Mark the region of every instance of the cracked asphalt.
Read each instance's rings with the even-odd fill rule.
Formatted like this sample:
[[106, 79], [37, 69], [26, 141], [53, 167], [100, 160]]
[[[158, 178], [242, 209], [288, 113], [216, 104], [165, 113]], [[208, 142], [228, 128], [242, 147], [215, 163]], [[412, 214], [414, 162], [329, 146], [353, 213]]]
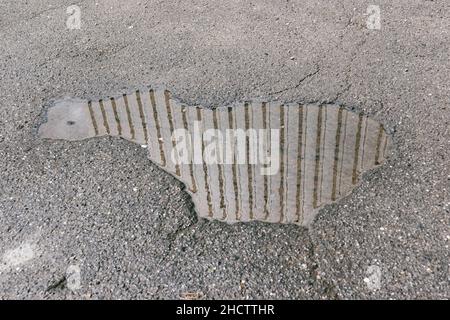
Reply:
[[[161, 299], [191, 297], [203, 298], [334, 299], [446, 299], [450, 297], [449, 275], [450, 151], [450, 4], [447, 0], [293, 1], [218, 1], [214, 0], [166, 1], [77, 1], [81, 11], [81, 30], [69, 30], [66, 26], [68, 1], [44, 0], [38, 2], [5, 0], [0, 3], [0, 71], [0, 299]], [[50, 100], [67, 96], [90, 98], [120, 93], [125, 89], [151, 84], [166, 86], [177, 98], [191, 105], [215, 106], [254, 98], [286, 101], [339, 103], [364, 113], [384, 124], [394, 140], [387, 164], [364, 175], [361, 185], [339, 203], [323, 208], [309, 230], [295, 226], [257, 223], [231, 225], [197, 219], [182, 184], [146, 159], [146, 150], [124, 140], [108, 138], [74, 142], [37, 140], [35, 132], [45, 106]], [[381, 30], [367, 29], [367, 6], [379, 5], [381, 14]], [[80, 270], [78, 284], [66, 271], [74, 266]]]

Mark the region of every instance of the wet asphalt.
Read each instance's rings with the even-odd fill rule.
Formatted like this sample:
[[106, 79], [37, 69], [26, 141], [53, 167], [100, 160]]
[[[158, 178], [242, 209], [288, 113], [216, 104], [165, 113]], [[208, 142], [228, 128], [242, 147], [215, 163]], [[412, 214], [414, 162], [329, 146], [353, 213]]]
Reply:
[[[0, 73], [0, 298], [92, 299], [197, 298], [370, 299], [449, 299], [450, 128], [450, 41], [450, 3], [444, 0], [354, 1], [255, 1], [247, 4], [239, 1], [79, 1], [81, 29], [67, 29], [69, 1], [44, 0], [34, 4], [27, 1], [3, 1], [0, 5]], [[394, 141], [386, 164], [365, 174], [359, 186], [346, 198], [322, 209], [309, 230], [293, 225], [281, 225], [256, 222], [231, 225], [198, 219], [183, 185], [148, 160], [146, 149], [121, 139], [105, 138], [74, 142], [39, 140], [35, 134], [46, 106], [53, 100], [68, 96], [86, 99], [111, 95], [144, 85], [162, 85], [181, 101], [191, 105], [215, 106], [253, 99], [337, 103], [363, 113], [384, 124]], [[381, 30], [367, 27], [367, 6], [379, 5]], [[73, 270], [79, 270], [79, 278], [73, 277]]]

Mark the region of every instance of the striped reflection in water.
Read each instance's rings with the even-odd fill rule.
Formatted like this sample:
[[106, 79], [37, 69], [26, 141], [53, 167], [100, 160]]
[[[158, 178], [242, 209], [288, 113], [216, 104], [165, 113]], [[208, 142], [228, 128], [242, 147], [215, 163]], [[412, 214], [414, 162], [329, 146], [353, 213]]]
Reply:
[[[255, 220], [282, 223], [292, 223], [308, 226], [322, 206], [336, 201], [349, 194], [356, 185], [362, 173], [383, 163], [390, 140], [382, 125], [362, 115], [353, 113], [335, 105], [317, 105], [283, 104], [275, 102], [250, 102], [212, 109], [183, 105], [172, 98], [167, 90], [144, 89], [112, 98], [88, 101], [68, 99], [58, 101], [48, 110], [46, 123], [41, 125], [39, 132], [40, 138], [78, 140], [108, 135], [120, 137], [147, 146], [150, 159], [185, 184], [200, 217], [231, 222]], [[250, 160], [250, 151], [255, 141], [247, 134], [243, 145], [233, 140], [229, 154], [238, 154], [244, 146], [245, 162], [232, 162], [218, 161], [211, 163], [201, 160], [207, 146], [204, 139], [196, 139], [190, 133], [199, 132], [201, 137], [210, 129], [219, 130], [225, 137], [230, 130], [255, 130], [262, 141], [263, 154], [270, 157], [276, 154], [277, 170], [267, 175], [261, 174], [268, 164]], [[180, 129], [185, 130], [189, 161], [180, 163], [175, 152], [178, 141], [172, 138], [172, 132]], [[227, 157], [219, 150], [221, 160]]]

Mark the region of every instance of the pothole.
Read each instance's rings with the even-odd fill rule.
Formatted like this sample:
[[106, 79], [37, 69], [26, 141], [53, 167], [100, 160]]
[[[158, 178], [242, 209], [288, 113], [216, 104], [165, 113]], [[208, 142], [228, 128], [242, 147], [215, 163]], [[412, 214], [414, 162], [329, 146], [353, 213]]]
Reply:
[[57, 101], [48, 109], [46, 122], [39, 127], [39, 137], [51, 139], [79, 140], [110, 135], [123, 138], [147, 147], [149, 159], [184, 183], [195, 205], [196, 211], [200, 217], [228, 222], [263, 221], [277, 223], [292, 223], [305, 226], [310, 224], [321, 207], [339, 200], [350, 193], [357, 185], [361, 174], [383, 163], [390, 143], [389, 137], [381, 124], [363, 115], [349, 111], [342, 107], [330, 104], [326, 105], [251, 101], [213, 109], [185, 105], [174, 99], [169, 91], [163, 89], [147, 88], [123, 95], [88, 101], [70, 98]]

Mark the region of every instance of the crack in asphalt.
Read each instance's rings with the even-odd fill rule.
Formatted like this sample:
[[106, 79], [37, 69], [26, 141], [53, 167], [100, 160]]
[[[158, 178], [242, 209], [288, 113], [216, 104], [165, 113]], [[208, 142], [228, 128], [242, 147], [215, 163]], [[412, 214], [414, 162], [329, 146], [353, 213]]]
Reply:
[[[163, 265], [168, 259], [173, 250], [173, 247], [178, 238], [184, 233], [195, 228], [193, 227], [201, 226], [203, 219], [198, 217], [197, 212], [196, 214], [194, 204], [191, 200], [189, 206], [189, 211], [192, 218], [187, 226], [182, 225], [176, 228], [176, 230], [172, 232], [167, 235], [168, 246], [166, 251], [157, 264], [159, 266]], [[158, 276], [163, 269], [162, 267], [156, 272], [155, 276]], [[161, 289], [161, 286], [158, 286], [157, 290], [154, 293], [155, 295], [159, 293]], [[182, 190], [183, 193], [186, 190]]]
[[[311, 236], [310, 231], [307, 231], [307, 235], [309, 242], [308, 251], [307, 255], [310, 261], [309, 266], [309, 282], [312, 287], [316, 286], [320, 288], [320, 286], [324, 287], [323, 293], [327, 299], [340, 300], [337, 288], [333, 283], [320, 277], [319, 272], [320, 267], [316, 257], [315, 244]], [[169, 259], [174, 247], [174, 244], [181, 235], [197, 227], [201, 228], [209, 222], [204, 219], [197, 217], [192, 204], [190, 212], [195, 217], [188, 226], [181, 226], [166, 236], [169, 242], [166, 252], [157, 265], [162, 265]], [[158, 287], [154, 294], [156, 295], [161, 291], [161, 286]], [[158, 276], [163, 269], [162, 268], [156, 272], [155, 276]], [[50, 288], [53, 289], [60, 285], [57, 285]], [[241, 291], [241, 296], [245, 296]]]
[[324, 293], [327, 299], [334, 300], [340, 300], [337, 290], [336, 286], [332, 283], [326, 280], [319, 277], [319, 264], [316, 259], [315, 244], [308, 230], [307, 234], [310, 244], [308, 250], [308, 257], [311, 263], [311, 267], [309, 269], [309, 277], [311, 286], [318, 285], [320, 282], [325, 288]]
[[352, 82], [350, 81], [351, 73], [352, 75], [353, 66], [352, 62], [357, 56], [360, 48], [367, 42], [367, 38], [363, 38], [359, 43], [357, 43], [350, 57], [349, 62], [344, 72], [345, 76], [344, 82], [345, 84], [343, 89], [338, 92], [333, 100], [334, 102], [338, 102], [339, 99], [350, 90], [352, 86]]
[[[162, 266], [169, 259], [171, 254], [173, 250], [173, 246], [174, 244], [181, 234], [190, 230], [199, 225], [200, 225], [200, 220], [196, 219], [198, 220], [194, 222], [187, 226], [180, 228], [176, 229], [174, 232], [170, 233], [167, 237], [169, 242], [168, 247], [165, 253], [162, 258], [161, 258], [157, 264], [157, 265]], [[156, 277], [166, 268], [159, 268], [159, 269], [155, 274], [154, 276]], [[154, 293], [155, 297], [161, 290], [161, 285], [159, 285]]]
[[273, 95], [282, 93], [287, 91], [290, 90], [299, 88], [302, 84], [303, 82], [314, 76], [320, 72], [320, 68], [321, 67], [317, 66], [315, 71], [309, 73], [299, 80], [299, 81], [295, 86], [289, 87], [286, 88], [278, 91], [273, 92], [269, 92], [269, 95]]
[[26, 17], [20, 20], [20, 22], [24, 22], [32, 20], [44, 14], [45, 13], [58, 10], [64, 8], [64, 7], [68, 7], [74, 5], [78, 5], [87, 1], [88, 0], [82, 0], [80, 1], [71, 3], [71, 2], [63, 4], [60, 5], [55, 7], [49, 8], [39, 11], [28, 17]]

